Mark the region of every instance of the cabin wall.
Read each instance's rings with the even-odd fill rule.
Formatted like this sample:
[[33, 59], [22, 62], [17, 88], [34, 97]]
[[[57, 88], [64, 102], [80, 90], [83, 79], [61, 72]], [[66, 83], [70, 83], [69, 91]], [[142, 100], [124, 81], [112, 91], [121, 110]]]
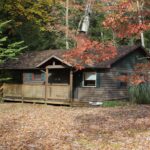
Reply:
[[[113, 64], [111, 69], [107, 70], [102, 69], [98, 70], [96, 70], [99, 81], [97, 81], [97, 86], [95, 87], [83, 87], [82, 84], [83, 81], [82, 76], [83, 72], [79, 72], [79, 73], [76, 78], [77, 81], [73, 81], [75, 82], [74, 89], [74, 96], [75, 100], [80, 101], [100, 101], [116, 99], [123, 99], [128, 98], [128, 95], [127, 86], [122, 86], [126, 83], [121, 84], [123, 83], [116, 78], [122, 73], [128, 73], [129, 70], [132, 71], [135, 64], [142, 62], [145, 59], [138, 59], [146, 56], [145, 55], [144, 53], [139, 51], [136, 51], [132, 53], [123, 58], [124, 59], [119, 60], [114, 64]], [[83, 70], [86, 71], [88, 70]]]
[[119, 81], [117, 79], [117, 74], [114, 72], [109, 71], [107, 72], [102, 72], [98, 73], [100, 81], [99, 80], [99, 85], [97, 85], [97, 87], [81, 87], [76, 88], [76, 92], [74, 96], [76, 100], [83, 101], [100, 101], [116, 99], [123, 99], [128, 97], [127, 88], [119, 86]]

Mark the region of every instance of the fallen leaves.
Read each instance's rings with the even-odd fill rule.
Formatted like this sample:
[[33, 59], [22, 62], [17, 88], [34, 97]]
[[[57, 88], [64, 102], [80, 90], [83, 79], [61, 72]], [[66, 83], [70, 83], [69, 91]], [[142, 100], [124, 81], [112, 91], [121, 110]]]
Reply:
[[132, 106], [109, 108], [77, 108], [49, 106], [43, 105], [21, 104], [10, 104], [0, 104], [0, 150], [13, 150], [17, 149], [28, 150], [94, 150], [101, 150], [105, 149], [112, 150], [126, 150], [131, 149], [142, 150], [140, 149], [149, 150], [150, 148], [150, 106]]

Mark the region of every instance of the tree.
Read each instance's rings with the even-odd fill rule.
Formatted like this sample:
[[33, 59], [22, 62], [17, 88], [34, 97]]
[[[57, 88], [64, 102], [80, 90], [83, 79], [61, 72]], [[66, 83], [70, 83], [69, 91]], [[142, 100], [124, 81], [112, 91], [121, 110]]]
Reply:
[[117, 53], [116, 48], [111, 41], [106, 42], [102, 42], [94, 41], [90, 39], [84, 34], [80, 34], [76, 36], [76, 38], [77, 46], [71, 50], [67, 52], [66, 53], [64, 56], [65, 60], [69, 62], [76, 67], [77, 70], [79, 70], [83, 69], [85, 65], [87, 65], [91, 66], [95, 64], [95, 63], [102, 62], [107, 60], [112, 59], [116, 56]]
[[112, 3], [111, 0], [105, 0], [103, 1], [109, 3], [110, 5], [105, 7], [103, 10], [108, 11], [108, 13], [106, 13], [106, 18], [104, 22], [103, 23], [105, 27], [112, 30], [116, 36], [122, 39], [139, 39], [141, 36], [141, 42], [143, 46], [145, 46], [144, 41], [144, 34], [142, 34], [150, 29], [149, 18], [148, 7], [149, 1], [147, 0], [119, 0], [114, 2], [116, 3]]
[[27, 46], [28, 44], [29, 50], [42, 50], [51, 47], [57, 48], [56, 45], [52, 44], [51, 39], [56, 39], [57, 35], [58, 36], [56, 32], [52, 29], [54, 19], [55, 21], [55, 16], [53, 16], [52, 9], [52, 5], [53, 7], [55, 1], [53, 0], [43, 0], [45, 1], [37, 0], [1, 0], [0, 3], [0, 20], [4, 21], [11, 20], [11, 22], [7, 30], [7, 35], [11, 36], [11, 40], [12, 42], [17, 40], [20, 41], [24, 41]]
[[10, 21], [5, 21], [7, 22], [0, 22], [0, 63], [3, 63], [5, 60], [10, 59], [16, 58], [17, 55], [22, 51], [27, 48], [27, 46], [23, 46], [24, 41], [23, 43], [23, 41], [11, 43], [8, 42], [8, 37], [3, 35], [3, 30]]
[[15, 21], [18, 26], [25, 22], [26, 21], [31, 21], [35, 23], [35, 24], [40, 26], [42, 31], [43, 30], [44, 30], [45, 25], [52, 19], [52, 16], [50, 14], [51, 7], [54, 2], [53, 0], [43, 0], [45, 1], [37, 0], [2, 0], [0, 3], [0, 12], [2, 17], [2, 15], [6, 17], [7, 17], [7, 20], [10, 16], [12, 21]]

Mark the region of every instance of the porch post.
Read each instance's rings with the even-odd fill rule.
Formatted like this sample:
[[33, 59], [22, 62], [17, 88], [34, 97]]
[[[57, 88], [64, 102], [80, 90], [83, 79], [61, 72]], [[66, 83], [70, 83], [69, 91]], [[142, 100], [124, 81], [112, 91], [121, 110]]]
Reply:
[[72, 107], [73, 101], [73, 71], [71, 69], [70, 74], [70, 101]]
[[49, 100], [48, 99], [47, 95], [48, 93], [47, 94], [48, 81], [48, 76], [49, 72], [48, 74], [48, 68], [46, 66], [46, 70], [45, 83], [45, 101]]

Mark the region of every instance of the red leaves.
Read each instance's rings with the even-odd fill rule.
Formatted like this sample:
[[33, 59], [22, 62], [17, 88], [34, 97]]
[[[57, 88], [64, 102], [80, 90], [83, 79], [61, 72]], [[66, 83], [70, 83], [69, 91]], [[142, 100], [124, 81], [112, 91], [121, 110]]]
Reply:
[[131, 76], [130, 79], [130, 84], [133, 85], [138, 85], [145, 82], [146, 81], [142, 78], [144, 77], [136, 74], [135, 74]]
[[82, 34], [78, 35], [76, 39], [77, 41], [77, 47], [73, 49], [72, 50], [67, 52], [64, 56], [64, 58], [78, 69], [83, 69], [86, 65], [91, 66], [99, 62], [105, 61], [111, 59], [115, 57], [117, 53], [116, 50], [115, 46], [111, 43], [113, 42], [100, 43], [96, 41], [93, 41], [89, 39], [84, 35], [80, 35]]
[[133, 73], [132, 75], [125, 75], [127, 76], [123, 75], [118, 77], [117, 79], [120, 81], [128, 83], [130, 85], [138, 85], [145, 82], [144, 78], [142, 78], [144, 77], [137, 74]]
[[[150, 27], [149, 20], [146, 20], [146, 18], [148, 18], [149, 14], [148, 16], [147, 10], [144, 9], [138, 10], [139, 9], [136, 3], [131, 0], [127, 0], [125, 1], [121, 1], [117, 3], [114, 3], [114, 5], [111, 1], [112, 6], [107, 6], [105, 7], [105, 11], [108, 11], [107, 15], [104, 17], [106, 18], [103, 24], [106, 28], [109, 28], [113, 30], [119, 38], [124, 38], [134, 36], [138, 36], [140, 33], [150, 29]], [[145, 20], [142, 19], [144, 18]]]
[[117, 79], [123, 82], [128, 82], [129, 79], [127, 75], [119, 75], [121, 76], [117, 77]]
[[150, 80], [150, 76], [149, 72], [150, 68], [150, 62], [146, 63], [140, 63], [136, 65], [133, 71], [128, 73], [128, 75], [124, 75], [117, 77], [118, 80], [129, 83], [129, 85], [138, 85], [145, 82], [149, 82]]
[[[123, 27], [124, 30], [122, 30], [118, 31], [118, 35], [117, 33], [118, 37], [122, 38], [126, 37], [130, 37], [134, 35], [137, 36], [142, 32], [143, 32], [149, 29], [150, 27], [149, 25], [143, 24], [128, 24], [128, 27], [127, 25], [124, 29]], [[126, 30], [126, 32], [123, 31]]]

